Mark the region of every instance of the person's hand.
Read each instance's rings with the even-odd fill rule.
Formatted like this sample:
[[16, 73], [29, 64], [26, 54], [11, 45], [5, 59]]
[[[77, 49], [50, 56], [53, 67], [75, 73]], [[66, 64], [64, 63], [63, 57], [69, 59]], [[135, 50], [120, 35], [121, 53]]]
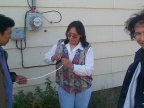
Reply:
[[21, 75], [19, 75], [17, 76], [15, 81], [19, 81], [16, 83], [21, 84], [27, 84], [27, 78]]
[[55, 61], [59, 61], [61, 58], [61, 57], [60, 53], [55, 53], [51, 58], [52, 61], [57, 60]]
[[73, 65], [68, 59], [64, 58], [62, 58], [61, 61], [62, 61], [62, 65], [63, 65], [68, 68], [71, 69], [73, 69], [72, 65]]

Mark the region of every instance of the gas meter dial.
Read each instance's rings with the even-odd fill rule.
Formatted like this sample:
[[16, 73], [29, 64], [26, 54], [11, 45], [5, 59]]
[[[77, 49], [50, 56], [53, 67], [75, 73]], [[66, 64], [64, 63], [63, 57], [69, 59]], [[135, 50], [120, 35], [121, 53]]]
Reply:
[[42, 15], [39, 13], [28, 13], [27, 16], [27, 30], [41, 30], [42, 28]]

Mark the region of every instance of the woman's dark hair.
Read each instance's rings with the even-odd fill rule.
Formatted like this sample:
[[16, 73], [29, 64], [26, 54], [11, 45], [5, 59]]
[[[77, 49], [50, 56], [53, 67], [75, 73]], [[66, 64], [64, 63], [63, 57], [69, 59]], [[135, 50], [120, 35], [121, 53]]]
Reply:
[[5, 15], [0, 14], [0, 32], [3, 36], [5, 29], [6, 31], [8, 27], [13, 27], [15, 24], [14, 20], [10, 18], [5, 16]]
[[67, 29], [65, 34], [66, 36], [66, 40], [64, 42], [66, 45], [69, 41], [67, 35], [67, 34], [72, 27], [75, 27], [78, 34], [82, 36], [81, 38], [80, 36], [80, 42], [81, 42], [83, 47], [89, 46], [87, 45], [89, 44], [86, 39], [85, 30], [83, 25], [82, 22], [78, 21], [74, 21], [70, 23]]
[[142, 11], [136, 14], [132, 15], [132, 17], [131, 17], [127, 20], [125, 24], [126, 26], [125, 25], [125, 30], [128, 34], [129, 32], [130, 37], [131, 35], [131, 40], [134, 40], [135, 38], [135, 30], [134, 29], [136, 25], [137, 24], [141, 25], [144, 24], [144, 10], [142, 10]]

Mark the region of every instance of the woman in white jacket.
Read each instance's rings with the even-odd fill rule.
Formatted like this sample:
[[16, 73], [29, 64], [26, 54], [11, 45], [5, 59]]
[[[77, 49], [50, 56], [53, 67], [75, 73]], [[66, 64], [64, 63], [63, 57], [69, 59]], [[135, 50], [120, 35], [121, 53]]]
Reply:
[[91, 46], [86, 40], [85, 30], [83, 24], [79, 21], [72, 21], [74, 22], [70, 23], [67, 29], [66, 34], [66, 39], [62, 39], [57, 42], [50, 50], [49, 52], [45, 54], [45, 56], [44, 60], [47, 64], [51, 64], [54, 60], [58, 61], [56, 65], [57, 70], [62, 64], [64, 66], [59, 70], [56, 73], [56, 82], [59, 86], [58, 88], [59, 100], [61, 108], [87, 108], [91, 96], [92, 86], [92, 72], [94, 63], [93, 50]]

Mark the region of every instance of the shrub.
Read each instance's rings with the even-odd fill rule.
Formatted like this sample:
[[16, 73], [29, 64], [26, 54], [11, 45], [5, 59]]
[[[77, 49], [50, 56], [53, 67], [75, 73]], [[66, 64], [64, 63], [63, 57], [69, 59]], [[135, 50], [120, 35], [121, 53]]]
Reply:
[[[34, 91], [35, 92], [30, 92], [26, 94], [21, 90], [20, 90], [17, 95], [16, 93], [13, 97], [13, 108], [60, 108], [60, 106], [58, 100], [58, 93], [55, 88], [51, 86], [52, 82], [47, 78], [45, 83], [46, 85], [46, 89], [44, 91], [38, 86], [37, 85]], [[118, 88], [114, 88], [92, 92], [92, 93], [88, 108], [116, 108], [117, 106], [118, 101], [120, 93], [121, 87], [116, 87]]]
[[51, 86], [52, 82], [48, 79], [50, 78], [47, 78], [45, 83], [46, 85], [46, 89], [44, 91], [38, 86], [37, 85], [34, 92], [29, 92], [26, 94], [24, 94], [24, 92], [22, 90], [18, 91], [18, 94], [15, 94], [13, 97], [13, 108], [59, 108], [60, 104], [59, 106], [58, 98], [58, 94], [55, 88], [56, 87], [53, 87]]

